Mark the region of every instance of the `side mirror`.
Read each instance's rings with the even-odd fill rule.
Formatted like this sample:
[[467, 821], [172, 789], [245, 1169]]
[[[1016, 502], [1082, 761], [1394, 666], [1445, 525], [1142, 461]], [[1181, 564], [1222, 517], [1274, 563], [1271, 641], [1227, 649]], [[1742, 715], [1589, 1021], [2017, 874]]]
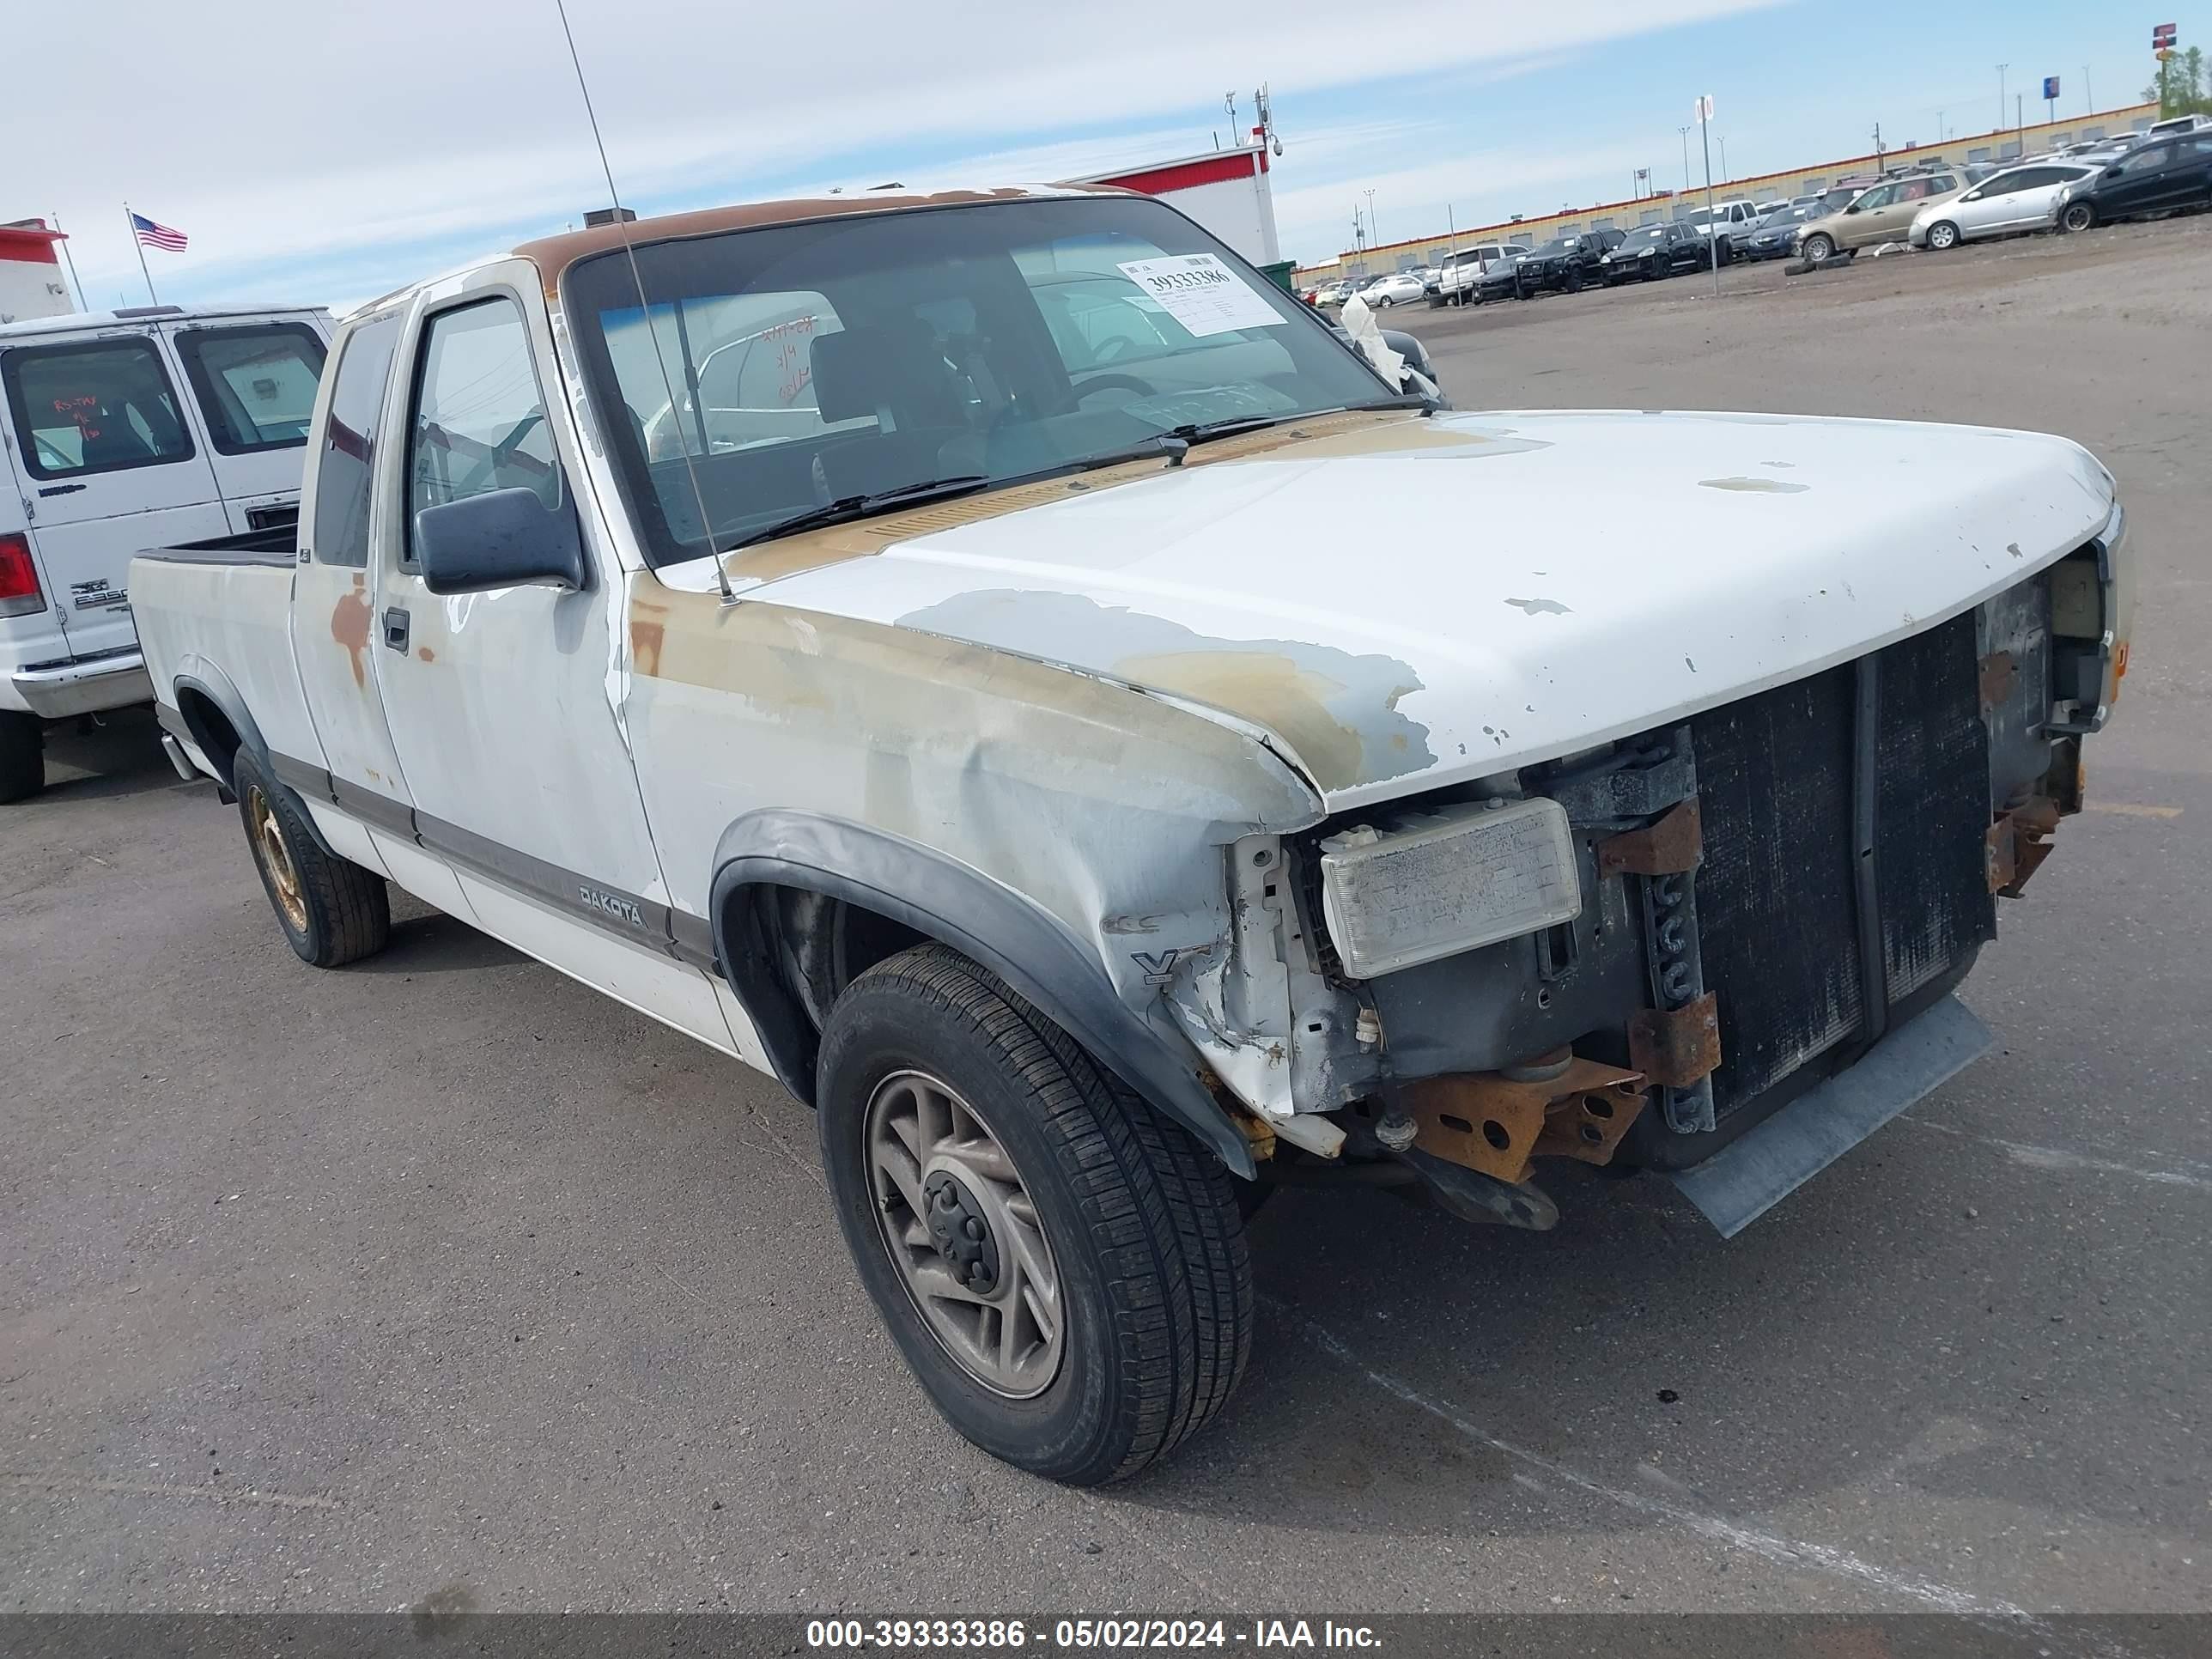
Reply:
[[471, 495], [421, 510], [416, 516], [414, 550], [426, 587], [434, 594], [457, 594], [532, 585], [547, 585], [578, 592], [587, 585], [587, 572], [573, 497], [564, 489], [561, 505], [549, 509], [534, 489], [515, 486]]
[[1982, 199], [1984, 192], [1980, 189], [1976, 189], [1966, 193], [1961, 199], [1966, 202], [1972, 202]]

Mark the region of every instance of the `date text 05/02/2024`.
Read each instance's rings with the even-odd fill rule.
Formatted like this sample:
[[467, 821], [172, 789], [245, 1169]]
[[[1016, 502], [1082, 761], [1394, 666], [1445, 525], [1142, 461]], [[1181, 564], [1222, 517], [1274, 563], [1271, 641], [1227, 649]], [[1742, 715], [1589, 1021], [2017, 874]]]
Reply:
[[1247, 1625], [1218, 1619], [1107, 1618], [1062, 1618], [1050, 1623], [1018, 1620], [928, 1619], [809, 1620], [805, 1632], [808, 1647], [819, 1650], [1017, 1650], [1034, 1645], [1073, 1650], [1168, 1650], [1248, 1648], [1259, 1650], [1377, 1650], [1382, 1645], [1378, 1634], [1367, 1626], [1297, 1619], [1257, 1619]]

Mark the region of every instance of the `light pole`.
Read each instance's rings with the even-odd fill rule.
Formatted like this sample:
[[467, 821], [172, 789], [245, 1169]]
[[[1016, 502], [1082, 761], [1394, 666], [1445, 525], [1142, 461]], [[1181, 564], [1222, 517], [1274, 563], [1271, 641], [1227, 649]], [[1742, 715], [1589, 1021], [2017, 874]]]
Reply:
[[1728, 182], [1731, 176], [1728, 165], [1726, 155], [1726, 143], [1724, 136], [1717, 139], [1721, 153], [1723, 184]]
[[2083, 68], [2083, 84], [2085, 98], [2084, 115], [2094, 112], [2095, 107], [2089, 76], [2089, 68], [2086, 64]]
[[1380, 246], [1379, 229], [1373, 206], [1374, 189], [1369, 188], [1363, 191], [1368, 200], [1367, 222], [1370, 235], [1376, 245]]
[[1681, 140], [1685, 183], [1684, 189], [1686, 193], [1690, 187], [1691, 180], [1689, 161], [1687, 155], [1686, 142], [1687, 126], [1684, 125], [1678, 129]]
[[1998, 130], [2002, 130], [2002, 106], [2006, 88], [2005, 76], [2009, 64], [2006, 63], [2001, 63], [1996, 66], [2000, 77], [1999, 117], [1996, 125]]

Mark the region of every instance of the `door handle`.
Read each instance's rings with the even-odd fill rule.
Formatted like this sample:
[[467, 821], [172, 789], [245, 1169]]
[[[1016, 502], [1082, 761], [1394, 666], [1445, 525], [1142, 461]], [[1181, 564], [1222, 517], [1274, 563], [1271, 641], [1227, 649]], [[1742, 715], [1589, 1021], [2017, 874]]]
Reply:
[[386, 647], [404, 654], [408, 649], [410, 627], [410, 615], [404, 608], [391, 607], [385, 611], [383, 618], [383, 641]]

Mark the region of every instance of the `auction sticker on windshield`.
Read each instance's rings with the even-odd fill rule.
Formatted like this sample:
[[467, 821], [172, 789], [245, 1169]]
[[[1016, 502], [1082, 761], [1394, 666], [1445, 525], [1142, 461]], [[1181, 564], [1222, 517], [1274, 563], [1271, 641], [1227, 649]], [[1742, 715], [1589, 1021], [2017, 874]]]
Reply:
[[1118, 263], [1119, 268], [1193, 336], [1203, 337], [1250, 327], [1280, 325], [1285, 319], [1251, 285], [1212, 254], [1194, 254]]

